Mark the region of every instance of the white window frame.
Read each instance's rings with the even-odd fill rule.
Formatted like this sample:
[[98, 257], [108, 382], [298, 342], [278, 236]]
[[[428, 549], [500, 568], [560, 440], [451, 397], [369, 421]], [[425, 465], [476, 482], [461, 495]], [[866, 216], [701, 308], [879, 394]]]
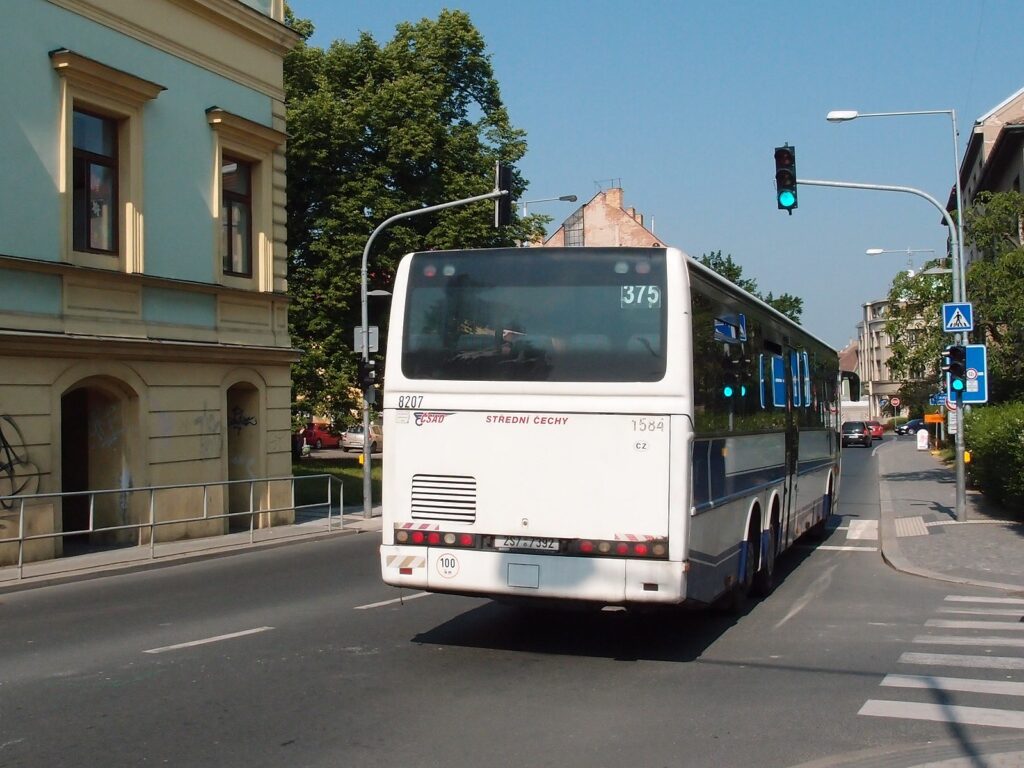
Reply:
[[[163, 86], [116, 69], [66, 49], [50, 52], [51, 64], [60, 78], [59, 167], [59, 189], [62, 201], [61, 225], [63, 261], [81, 266], [137, 273], [144, 272], [143, 201], [143, 114], [145, 105], [165, 90]], [[116, 120], [118, 125], [117, 147], [118, 165], [118, 248], [114, 254], [75, 251], [73, 235], [73, 121], [76, 108]]]
[[[285, 142], [286, 134], [216, 107], [211, 107], [206, 112], [214, 140], [212, 174], [211, 212], [214, 224], [212, 236], [214, 273], [220, 285], [253, 291], [268, 292], [273, 291], [273, 155]], [[251, 162], [251, 277], [225, 273], [220, 247], [223, 223], [221, 219], [222, 197], [222, 164], [224, 155]]]

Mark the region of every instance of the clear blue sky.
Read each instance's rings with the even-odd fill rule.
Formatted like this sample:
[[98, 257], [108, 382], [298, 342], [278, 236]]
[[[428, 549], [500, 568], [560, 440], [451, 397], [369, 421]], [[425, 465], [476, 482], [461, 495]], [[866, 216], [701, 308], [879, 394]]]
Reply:
[[[875, 0], [856, 2], [629, 2], [602, 0], [466, 0], [448, 3], [431, 0], [288, 0], [297, 16], [312, 20], [317, 30], [312, 43], [322, 47], [369, 32], [381, 43], [392, 38], [396, 23], [434, 17], [445, 7], [465, 10], [483, 35], [514, 126], [526, 130], [529, 150], [519, 168], [529, 184], [528, 200], [576, 193], [583, 202], [612, 180], [621, 180], [627, 207], [636, 207], [664, 241], [697, 256], [717, 249], [731, 255], [765, 292], [790, 292], [805, 299], [804, 326], [837, 348], [853, 338], [863, 302], [884, 296], [895, 272], [906, 266], [906, 255], [865, 256], [867, 248], [945, 250], [946, 230], [937, 211], [923, 199], [906, 194], [800, 187], [798, 209], [790, 216], [775, 207], [773, 147], [788, 142], [797, 148], [798, 177], [917, 187], [945, 203], [954, 178], [953, 138], [949, 116], [873, 118], [832, 125], [824, 120], [829, 109], [855, 109], [863, 112], [956, 109], [962, 153], [975, 120], [1024, 86], [1019, 37], [1024, 27], [1024, 3], [1019, 0]], [[530, 208], [554, 216], [556, 226], [576, 205], [543, 203]], [[915, 254], [914, 266], [932, 254]]]

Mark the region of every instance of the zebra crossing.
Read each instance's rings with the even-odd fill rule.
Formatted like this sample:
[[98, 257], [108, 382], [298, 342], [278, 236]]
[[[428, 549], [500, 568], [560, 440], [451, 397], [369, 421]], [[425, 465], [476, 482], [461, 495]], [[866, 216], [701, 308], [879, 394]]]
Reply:
[[845, 544], [818, 544], [813, 548], [824, 551], [841, 551], [848, 552], [852, 551], [873, 552], [878, 552], [877, 544], [879, 536], [878, 528], [879, 520], [865, 520], [853, 519], [833, 529], [836, 531], [845, 532]]
[[913, 643], [919, 649], [902, 653], [899, 658], [900, 672], [886, 675], [879, 685], [885, 691], [864, 703], [858, 714], [866, 716], [929, 721], [962, 725], [975, 725], [1024, 730], [1024, 598], [947, 595], [934, 617], [924, 623], [925, 633], [914, 636]]

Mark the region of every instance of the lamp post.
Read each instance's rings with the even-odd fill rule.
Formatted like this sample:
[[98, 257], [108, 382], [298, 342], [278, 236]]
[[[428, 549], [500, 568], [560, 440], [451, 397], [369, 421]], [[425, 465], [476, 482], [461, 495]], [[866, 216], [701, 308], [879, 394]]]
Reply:
[[954, 167], [954, 181], [957, 210], [956, 233], [957, 246], [953, 255], [954, 260], [953, 271], [953, 302], [966, 302], [965, 267], [963, 257], [963, 205], [960, 178], [960, 166], [957, 123], [955, 109], [947, 110], [923, 110], [865, 113], [854, 110], [834, 110], [829, 112], [826, 117], [829, 122], [838, 123], [865, 117], [878, 117], [944, 114], [950, 116], [952, 124]]
[[895, 253], [906, 254], [908, 259], [908, 275], [913, 277], [912, 260], [912, 254], [917, 253], [935, 253], [934, 249], [911, 249], [911, 248], [895, 250], [876, 248], [870, 248], [865, 251], [866, 255], [872, 256], [884, 254]]
[[[957, 123], [955, 109], [947, 110], [921, 110], [886, 112], [862, 113], [855, 110], [834, 110], [829, 112], [825, 118], [830, 122], [844, 122], [863, 117], [879, 117], [925, 115], [949, 115], [951, 119], [954, 163], [954, 182], [957, 211], [957, 219], [954, 225], [945, 209], [941, 209], [951, 230], [951, 236], [956, 239], [956, 246], [953, 250], [952, 288], [953, 302], [961, 303], [966, 302], [965, 266], [963, 256], [963, 204], [960, 180], [960, 166]], [[966, 505], [966, 473], [964, 457], [963, 414], [961, 409], [958, 414], [958, 423], [956, 433], [956, 520], [963, 522], [967, 520]], [[965, 345], [968, 341], [967, 333], [953, 335], [955, 340]], [[962, 405], [962, 398], [958, 396], [958, 406]]]
[[578, 198], [573, 194], [556, 197], [552, 197], [525, 201], [522, 202], [522, 218], [526, 217], [529, 204], [554, 201], [576, 202]]
[[[358, 352], [364, 364], [369, 361], [368, 295], [367, 266], [372, 244], [379, 233], [392, 224], [401, 220], [454, 207], [497, 198], [511, 194], [511, 190], [502, 190], [496, 186], [493, 192], [395, 214], [378, 225], [371, 233], [365, 245], [362, 255], [360, 277], [362, 348]], [[369, 405], [364, 394], [363, 412], [364, 442], [363, 491], [363, 517], [369, 519], [372, 515], [371, 459], [369, 433]]]

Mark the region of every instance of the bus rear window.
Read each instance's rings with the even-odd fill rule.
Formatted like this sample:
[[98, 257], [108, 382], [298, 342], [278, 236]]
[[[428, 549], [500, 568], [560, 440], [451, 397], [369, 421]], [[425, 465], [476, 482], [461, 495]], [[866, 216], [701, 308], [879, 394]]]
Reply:
[[648, 382], [660, 380], [665, 373], [665, 250], [623, 248], [600, 250], [534, 248], [420, 253], [413, 256], [409, 279], [403, 342], [402, 371], [408, 379], [600, 382]]

